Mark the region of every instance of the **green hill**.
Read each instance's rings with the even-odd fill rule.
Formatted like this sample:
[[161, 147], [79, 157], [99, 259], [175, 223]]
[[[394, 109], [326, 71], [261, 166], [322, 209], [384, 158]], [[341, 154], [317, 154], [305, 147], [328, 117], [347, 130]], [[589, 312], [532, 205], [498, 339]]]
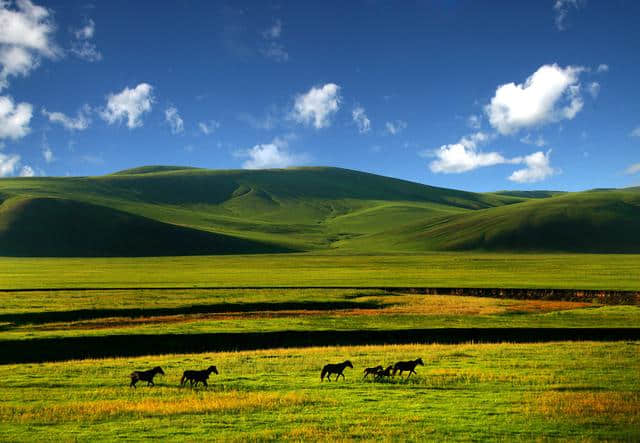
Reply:
[[323, 250], [334, 249], [351, 252], [483, 249], [490, 250], [598, 251], [606, 252], [640, 251], [638, 235], [634, 232], [638, 192], [633, 190], [563, 193], [549, 191], [474, 193], [429, 186], [352, 170], [316, 167], [262, 170], [209, 170], [189, 167], [147, 166], [98, 177], [0, 179], [0, 255], [169, 255]]

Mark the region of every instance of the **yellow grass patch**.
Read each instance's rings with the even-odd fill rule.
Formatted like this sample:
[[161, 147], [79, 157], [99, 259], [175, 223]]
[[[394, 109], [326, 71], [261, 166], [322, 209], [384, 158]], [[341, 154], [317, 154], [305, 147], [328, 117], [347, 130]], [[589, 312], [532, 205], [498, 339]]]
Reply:
[[541, 414], [549, 418], [556, 419], [570, 418], [580, 422], [605, 421], [609, 422], [640, 425], [640, 392], [561, 392], [549, 391], [530, 399], [525, 408], [529, 414]]
[[0, 406], [0, 421], [19, 422], [33, 422], [46, 423], [96, 421], [122, 416], [142, 417], [187, 414], [204, 414], [218, 412], [240, 412], [244, 413], [255, 410], [276, 409], [284, 407], [307, 405], [316, 401], [301, 393], [243, 392], [232, 391], [223, 393], [213, 393], [201, 395], [196, 394], [181, 398], [166, 400], [155, 398], [145, 398], [137, 400], [120, 399], [116, 400], [101, 400], [49, 405], [36, 407], [22, 406]]

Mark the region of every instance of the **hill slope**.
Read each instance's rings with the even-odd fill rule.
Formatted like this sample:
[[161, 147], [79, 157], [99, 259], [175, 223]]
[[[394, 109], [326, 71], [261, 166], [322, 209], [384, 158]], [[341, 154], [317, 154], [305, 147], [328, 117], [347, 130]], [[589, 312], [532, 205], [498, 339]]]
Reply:
[[634, 253], [640, 252], [640, 192], [630, 190], [584, 192], [540, 200], [533, 200], [513, 205], [480, 210], [469, 213], [434, 219], [424, 223], [415, 223], [375, 235], [370, 241], [387, 238], [394, 244], [390, 248], [409, 251], [424, 250], [478, 250], [501, 251], [540, 251]]
[[218, 170], [165, 166], [147, 166], [98, 177], [0, 179], [0, 255], [166, 255], [326, 250], [331, 249], [362, 252], [448, 250], [510, 250], [640, 252], [636, 190], [560, 193], [550, 191], [475, 193], [435, 187], [346, 169], [317, 167], [263, 170]]

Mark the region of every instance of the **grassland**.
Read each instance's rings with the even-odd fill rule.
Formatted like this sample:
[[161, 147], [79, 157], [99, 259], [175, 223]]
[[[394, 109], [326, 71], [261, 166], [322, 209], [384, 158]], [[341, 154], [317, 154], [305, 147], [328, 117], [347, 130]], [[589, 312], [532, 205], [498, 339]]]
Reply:
[[[0, 366], [0, 437], [3, 441], [127, 439], [161, 438], [165, 440], [218, 439], [243, 441], [261, 439], [288, 440], [397, 439], [418, 441], [451, 439], [460, 440], [636, 440], [640, 438], [640, 360], [639, 343], [582, 343], [463, 345], [420, 345], [295, 349], [248, 352], [148, 357], [23, 365]], [[377, 383], [362, 380], [362, 368], [420, 356], [426, 362], [411, 379]], [[215, 363], [221, 371], [208, 390], [177, 387], [183, 369], [206, 367]], [[131, 370], [161, 365], [167, 374], [158, 378], [156, 388], [139, 387], [136, 391], [127, 387], [127, 376]], [[352, 359], [355, 369], [346, 371], [346, 380], [328, 384], [319, 382], [319, 370], [325, 363]]]
[[616, 254], [499, 254], [477, 253], [434, 253], [430, 254], [373, 254], [351, 255], [321, 254], [284, 254], [229, 256], [122, 258], [0, 258], [0, 289], [45, 288], [191, 287], [284, 287], [288, 286], [425, 287], [565, 288], [576, 289], [639, 290], [640, 286], [640, 255]]

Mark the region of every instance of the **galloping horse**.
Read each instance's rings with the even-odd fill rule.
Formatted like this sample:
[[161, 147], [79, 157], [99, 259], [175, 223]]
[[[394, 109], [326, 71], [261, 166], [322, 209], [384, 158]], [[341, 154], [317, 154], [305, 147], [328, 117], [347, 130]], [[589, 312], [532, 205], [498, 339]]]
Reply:
[[386, 369], [378, 371], [375, 375], [375, 380], [380, 380], [384, 377], [391, 377], [392, 375], [393, 366], [388, 366]]
[[130, 374], [131, 381], [130, 386], [135, 388], [138, 381], [146, 381], [148, 386], [155, 386], [153, 379], [158, 374], [165, 374], [161, 367], [157, 366], [150, 370], [144, 371], [135, 371]]
[[383, 366], [379, 365], [378, 366], [370, 368], [365, 368], [364, 371], [364, 377], [362, 378], [366, 378], [369, 375], [377, 375], [377, 373], [383, 370]]
[[191, 387], [196, 386], [201, 381], [206, 388], [208, 386], [207, 381], [211, 373], [219, 374], [216, 366], [211, 366], [204, 370], [188, 370], [184, 371], [180, 384], [182, 387], [189, 380]]
[[395, 363], [393, 367], [393, 375], [394, 377], [399, 370], [401, 376], [404, 371], [409, 371], [408, 379], [412, 373], [417, 374], [415, 371], [415, 367], [418, 365], [425, 366], [421, 358], [417, 359], [412, 361], [403, 361]]
[[326, 374], [326, 376], [328, 381], [330, 381], [330, 374], [337, 374], [336, 381], [338, 380], [341, 375], [345, 379], [343, 372], [346, 367], [354, 368], [353, 367], [352, 363], [348, 360], [341, 363], [335, 364], [328, 364], [324, 366], [321, 372], [321, 380], [322, 382]]

